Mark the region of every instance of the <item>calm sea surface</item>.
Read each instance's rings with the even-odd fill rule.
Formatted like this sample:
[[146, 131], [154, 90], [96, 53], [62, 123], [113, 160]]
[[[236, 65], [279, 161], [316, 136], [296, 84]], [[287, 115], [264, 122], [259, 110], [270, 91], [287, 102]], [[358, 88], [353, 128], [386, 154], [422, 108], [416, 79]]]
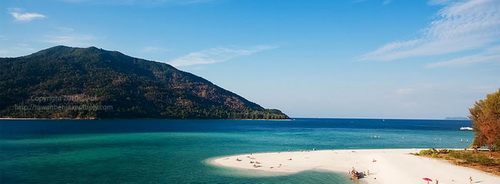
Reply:
[[[238, 170], [233, 170], [209, 165], [205, 163], [208, 158], [235, 154], [292, 150], [319, 149], [363, 149], [386, 148], [467, 148], [474, 137], [472, 131], [459, 131], [461, 126], [471, 126], [471, 121], [351, 119], [296, 119], [288, 121], [233, 120], [100, 120], [96, 121], [78, 120], [0, 120], [0, 183], [186, 183], [351, 183], [346, 176], [334, 173], [311, 171], [285, 176], [272, 176]], [[376, 139], [370, 138], [374, 135], [381, 137]]]

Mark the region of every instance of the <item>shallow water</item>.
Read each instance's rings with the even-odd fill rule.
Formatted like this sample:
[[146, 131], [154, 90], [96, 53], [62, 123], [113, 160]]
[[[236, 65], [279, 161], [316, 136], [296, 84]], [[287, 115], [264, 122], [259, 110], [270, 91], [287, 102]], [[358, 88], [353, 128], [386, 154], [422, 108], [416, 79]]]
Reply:
[[[328, 119], [299, 119], [291, 121], [208, 120], [110, 120], [88, 121], [64, 120], [0, 120], [0, 175], [1, 183], [351, 183], [346, 176], [334, 173], [315, 171], [309, 171], [292, 175], [280, 176], [272, 176], [246, 171], [223, 168], [206, 164], [206, 159], [221, 156], [246, 153], [312, 149], [361, 149], [384, 148], [467, 148], [473, 137], [473, 132], [458, 130], [462, 126], [471, 126], [471, 121], [407, 120]], [[373, 135], [380, 137], [374, 140]]]

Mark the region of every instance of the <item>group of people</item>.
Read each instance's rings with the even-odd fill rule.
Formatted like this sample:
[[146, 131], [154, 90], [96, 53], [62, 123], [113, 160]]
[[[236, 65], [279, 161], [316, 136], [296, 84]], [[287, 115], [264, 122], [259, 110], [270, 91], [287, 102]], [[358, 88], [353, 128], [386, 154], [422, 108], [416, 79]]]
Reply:
[[[250, 164], [253, 164], [253, 167], [256, 168], [262, 167], [262, 165], [260, 165], [261, 163], [257, 161], [250, 161]], [[252, 160], [256, 158], [248, 156], [247, 157], [247, 158], [252, 159]], [[242, 159], [236, 158], [236, 161], [242, 161]], [[281, 163], [280, 166], [281, 168]]]
[[368, 170], [365, 172], [359, 172], [354, 169], [354, 168], [353, 166], [352, 170], [349, 171], [350, 176], [351, 174], [351, 179], [354, 180], [358, 180], [356, 179], [362, 178], [368, 175], [369, 175], [369, 170]]

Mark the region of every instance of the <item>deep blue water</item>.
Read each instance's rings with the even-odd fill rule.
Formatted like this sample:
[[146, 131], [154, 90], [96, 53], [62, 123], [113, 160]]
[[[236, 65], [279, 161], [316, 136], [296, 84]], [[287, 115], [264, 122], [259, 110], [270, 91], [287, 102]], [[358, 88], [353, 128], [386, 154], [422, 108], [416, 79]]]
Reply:
[[[209, 158], [234, 154], [291, 150], [318, 149], [360, 149], [383, 148], [467, 148], [474, 137], [472, 132], [458, 130], [463, 126], [471, 126], [471, 121], [431, 120], [329, 119], [297, 119], [289, 121], [238, 120], [60, 120], [0, 120], [0, 183], [349, 183], [346, 177], [341, 174], [311, 171], [285, 176], [266, 176], [245, 171], [222, 168], [209, 165], [203, 162]], [[371, 139], [372, 135], [378, 135], [379, 139]]]

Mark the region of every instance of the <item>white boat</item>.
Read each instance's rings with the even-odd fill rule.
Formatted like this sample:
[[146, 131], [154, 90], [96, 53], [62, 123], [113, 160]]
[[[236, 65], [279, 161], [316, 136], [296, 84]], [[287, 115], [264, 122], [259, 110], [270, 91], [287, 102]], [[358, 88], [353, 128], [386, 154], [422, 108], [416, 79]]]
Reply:
[[471, 131], [474, 129], [471, 127], [461, 127], [460, 130], [467, 130]]

